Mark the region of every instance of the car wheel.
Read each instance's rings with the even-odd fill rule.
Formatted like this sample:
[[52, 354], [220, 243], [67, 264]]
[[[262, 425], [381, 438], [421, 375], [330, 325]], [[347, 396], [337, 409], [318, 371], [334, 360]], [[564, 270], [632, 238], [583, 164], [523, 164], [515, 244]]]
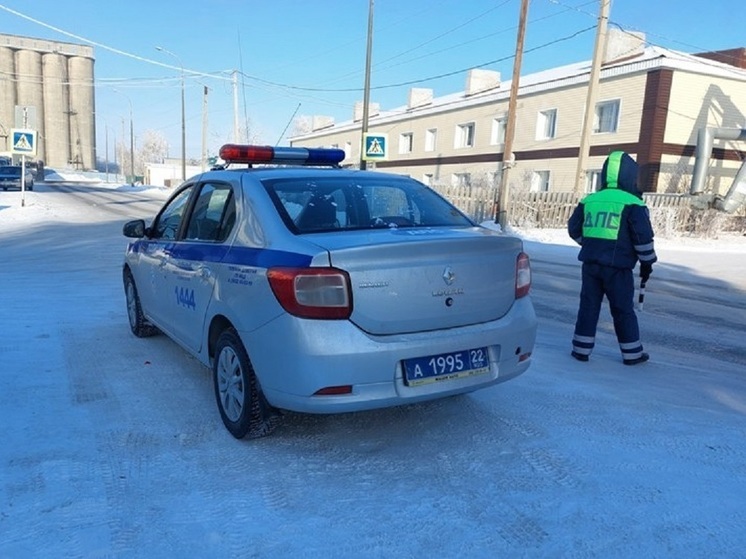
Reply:
[[124, 275], [124, 286], [126, 299], [128, 319], [132, 333], [138, 337], [148, 337], [160, 333], [158, 329], [147, 321], [143, 314], [139, 297], [132, 274], [129, 270], [125, 270]]
[[235, 438], [240, 439], [246, 437], [257, 438], [269, 435], [276, 425], [279, 416], [266, 401], [261, 391], [248, 355], [236, 331], [231, 328], [226, 330], [219, 336], [216, 346], [213, 367], [214, 388], [219, 411], [224, 425]]

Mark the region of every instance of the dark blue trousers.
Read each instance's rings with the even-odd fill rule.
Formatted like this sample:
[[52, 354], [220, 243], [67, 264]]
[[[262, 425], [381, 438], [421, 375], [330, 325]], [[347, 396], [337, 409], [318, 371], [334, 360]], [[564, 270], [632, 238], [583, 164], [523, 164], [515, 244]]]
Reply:
[[596, 333], [601, 307], [604, 297], [608, 299], [616, 336], [624, 359], [634, 359], [640, 357], [643, 351], [637, 318], [634, 309], [634, 281], [633, 270], [623, 269], [589, 263], [582, 263], [582, 284], [579, 307], [573, 339], [573, 351], [583, 355], [590, 355], [594, 347]]

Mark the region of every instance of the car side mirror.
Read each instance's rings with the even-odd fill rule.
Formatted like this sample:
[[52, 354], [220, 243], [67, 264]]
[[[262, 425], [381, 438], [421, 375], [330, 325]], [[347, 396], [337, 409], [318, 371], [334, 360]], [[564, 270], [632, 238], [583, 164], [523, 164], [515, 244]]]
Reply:
[[144, 220], [138, 219], [125, 223], [123, 227], [123, 236], [130, 238], [141, 238], [145, 236], [146, 225]]

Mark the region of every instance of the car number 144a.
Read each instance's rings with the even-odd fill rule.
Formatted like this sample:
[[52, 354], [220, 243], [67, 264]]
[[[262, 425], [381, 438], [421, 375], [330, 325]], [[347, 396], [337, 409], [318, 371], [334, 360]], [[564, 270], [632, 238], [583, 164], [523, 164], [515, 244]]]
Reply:
[[487, 347], [480, 348], [404, 360], [405, 380], [407, 385], [416, 386], [440, 381], [449, 380], [486, 373], [489, 369], [489, 359]]

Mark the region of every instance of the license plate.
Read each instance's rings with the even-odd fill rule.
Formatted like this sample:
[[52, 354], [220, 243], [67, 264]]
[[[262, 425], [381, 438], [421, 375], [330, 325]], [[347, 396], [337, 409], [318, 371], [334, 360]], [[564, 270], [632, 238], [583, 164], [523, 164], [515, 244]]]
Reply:
[[489, 372], [489, 359], [487, 347], [409, 359], [403, 361], [405, 376], [405, 381], [408, 386], [416, 386], [482, 374]]

